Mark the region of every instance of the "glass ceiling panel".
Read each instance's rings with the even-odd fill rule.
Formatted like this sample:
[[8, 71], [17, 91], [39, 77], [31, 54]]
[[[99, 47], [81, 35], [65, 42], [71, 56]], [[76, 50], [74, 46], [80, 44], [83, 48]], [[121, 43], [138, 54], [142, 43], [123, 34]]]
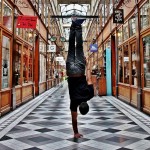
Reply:
[[[89, 5], [90, 4], [60, 4], [61, 15], [66, 15], [64, 16], [69, 15], [75, 15], [73, 14], [78, 15], [85, 15], [86, 17], [88, 9]], [[63, 18], [63, 20], [62, 20], [64, 24], [69, 23], [71, 23], [71, 18]]]
[[[59, 4], [62, 17], [63, 16], [69, 16], [76, 15], [81, 16], [79, 15], [83, 16], [86, 16], [88, 11], [89, 11], [90, 7], [90, 4]], [[72, 21], [71, 18], [62, 18], [62, 19], [64, 34], [65, 39], [68, 40], [69, 38], [70, 26]], [[86, 20], [85, 22], [82, 24], [86, 24]]]

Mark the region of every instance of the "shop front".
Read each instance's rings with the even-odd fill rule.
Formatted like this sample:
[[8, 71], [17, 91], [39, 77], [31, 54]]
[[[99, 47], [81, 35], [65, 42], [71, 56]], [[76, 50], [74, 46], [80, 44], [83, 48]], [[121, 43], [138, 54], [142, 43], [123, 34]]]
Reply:
[[142, 35], [141, 38], [141, 55], [142, 53], [141, 62], [141, 78], [142, 94], [142, 100], [143, 100], [142, 102], [143, 110], [146, 112], [150, 113], [150, 31], [146, 32], [148, 33]]
[[149, 48], [150, 42], [150, 32], [149, 13], [150, 15], [149, 6], [149, 1], [143, 1], [143, 3], [138, 3], [140, 4], [138, 9], [140, 18], [138, 19], [134, 13], [130, 15], [129, 19], [120, 27], [119, 27], [117, 31], [118, 37], [118, 45], [117, 49], [118, 53], [118, 76], [119, 74], [118, 81], [118, 97], [128, 103], [142, 110], [147, 113], [150, 113], [150, 46]]
[[12, 63], [12, 44], [13, 38], [12, 38], [13, 20], [13, 10], [11, 5], [10, 4], [3, 1], [0, 1], [0, 39], [1, 46], [0, 47], [0, 114], [6, 113], [6, 112], [10, 111], [12, 103], [11, 102], [11, 95], [12, 77], [12, 67], [11, 69]]

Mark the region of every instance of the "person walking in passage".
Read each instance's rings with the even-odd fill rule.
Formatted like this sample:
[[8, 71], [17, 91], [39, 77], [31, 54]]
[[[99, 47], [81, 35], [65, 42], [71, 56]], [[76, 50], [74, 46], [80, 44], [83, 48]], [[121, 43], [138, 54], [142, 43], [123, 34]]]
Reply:
[[[90, 65], [89, 61], [87, 64], [86, 62], [83, 50], [82, 28], [81, 24], [82, 24], [84, 20], [82, 19], [74, 19], [76, 20], [72, 20], [72, 24], [70, 28], [69, 42], [69, 46], [67, 59], [66, 64], [66, 68], [68, 79], [68, 84], [70, 99], [70, 107], [72, 119], [72, 125], [74, 133], [74, 138], [81, 138], [83, 135], [78, 132], [77, 119], [77, 111], [79, 105], [79, 110], [82, 115], [83, 115], [87, 114], [89, 110], [89, 106], [87, 102], [89, 100], [94, 97], [94, 91], [92, 82], [91, 78]], [[85, 74], [85, 67], [86, 69], [86, 77]], [[75, 44], [75, 38], [76, 40], [76, 47]]]

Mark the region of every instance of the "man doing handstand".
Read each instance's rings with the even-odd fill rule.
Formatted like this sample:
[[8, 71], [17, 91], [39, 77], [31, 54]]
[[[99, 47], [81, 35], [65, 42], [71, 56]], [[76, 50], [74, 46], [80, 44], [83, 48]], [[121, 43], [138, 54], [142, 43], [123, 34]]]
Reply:
[[[72, 21], [72, 24], [70, 28], [69, 42], [69, 46], [67, 59], [66, 64], [66, 68], [68, 79], [68, 84], [70, 99], [70, 107], [72, 119], [72, 124], [75, 138], [79, 138], [83, 136], [83, 135], [78, 132], [77, 121], [77, 109], [79, 105], [79, 107], [80, 113], [83, 115], [87, 114], [89, 110], [89, 105], [88, 107], [87, 101], [91, 99], [94, 95], [94, 91], [92, 82], [91, 77], [90, 67], [90, 63], [88, 61], [88, 65], [86, 62], [83, 50], [82, 28], [81, 25], [84, 20], [80, 19], [77, 19]], [[87, 75], [85, 77], [85, 67], [86, 69], [86, 73]], [[75, 44], [75, 39], [76, 41], [76, 47]]]

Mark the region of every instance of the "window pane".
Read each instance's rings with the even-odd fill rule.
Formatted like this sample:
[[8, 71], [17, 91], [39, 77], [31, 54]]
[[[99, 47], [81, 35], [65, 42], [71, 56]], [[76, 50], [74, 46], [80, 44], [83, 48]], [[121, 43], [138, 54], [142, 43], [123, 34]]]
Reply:
[[15, 55], [15, 74], [14, 72], [15, 78], [15, 85], [20, 85], [21, 83], [20, 76], [21, 78], [21, 57], [22, 45], [18, 43], [16, 44]]
[[128, 24], [126, 23], [123, 27], [123, 39], [124, 41], [128, 39]]
[[26, 47], [24, 47], [23, 52], [23, 82], [26, 83], [28, 82], [28, 48]]
[[143, 63], [144, 69], [144, 74], [145, 76], [144, 81], [145, 79], [144, 85], [145, 87], [150, 88], [150, 35], [143, 38], [143, 44], [144, 58], [144, 65]]
[[122, 29], [121, 27], [118, 31], [118, 45], [122, 44]]
[[137, 85], [137, 52], [136, 45], [134, 42], [131, 46], [131, 59], [132, 65], [131, 63], [132, 75], [132, 85], [138, 86]]
[[12, 9], [5, 3], [4, 2], [3, 16], [3, 24], [7, 29], [12, 30]]
[[33, 64], [32, 66], [33, 62], [32, 64], [33, 60], [33, 54], [32, 50], [30, 50], [29, 55], [29, 81], [33, 81]]
[[41, 39], [40, 44], [40, 82], [46, 81], [46, 56], [45, 58], [46, 52], [46, 45]]
[[123, 52], [122, 48], [119, 48], [118, 54], [119, 58], [119, 82], [122, 82], [123, 84], [123, 58], [122, 54], [123, 56]]
[[130, 36], [130, 37], [136, 33], [136, 27], [135, 20], [135, 16], [133, 16], [129, 21], [129, 26], [130, 34], [129, 32]]
[[10, 60], [9, 62], [10, 58], [10, 39], [8, 38], [9, 37], [3, 36], [2, 43], [2, 69], [3, 67], [2, 72], [2, 89], [4, 88], [8, 88], [9, 86], [9, 81], [10, 67]]
[[140, 11], [140, 15], [141, 25], [141, 29], [145, 28], [146, 27], [150, 24], [149, 20], [150, 8], [147, 7], [149, 7], [149, 3], [147, 3], [149, 2], [145, 3], [142, 7]]
[[124, 61], [123, 59], [124, 63], [124, 83], [129, 84], [129, 54], [128, 45], [124, 45]]

